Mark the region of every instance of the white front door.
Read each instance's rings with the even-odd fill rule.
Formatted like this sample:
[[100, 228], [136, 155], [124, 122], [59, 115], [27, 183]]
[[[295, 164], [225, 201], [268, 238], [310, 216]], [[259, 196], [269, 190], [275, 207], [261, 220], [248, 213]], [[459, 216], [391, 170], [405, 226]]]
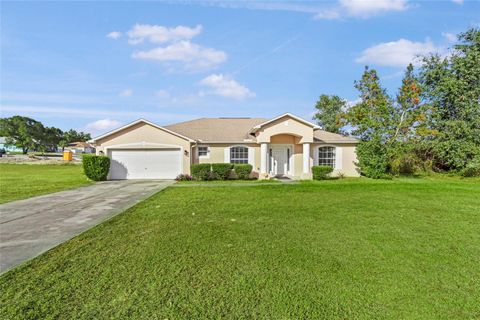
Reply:
[[181, 168], [182, 154], [180, 149], [144, 149], [140, 150], [132, 149], [118, 149], [114, 150], [110, 150], [109, 153], [111, 159], [109, 179], [174, 179], [177, 175], [181, 173]]
[[272, 171], [274, 175], [288, 174], [288, 165], [287, 148], [285, 147], [273, 147], [272, 150]]

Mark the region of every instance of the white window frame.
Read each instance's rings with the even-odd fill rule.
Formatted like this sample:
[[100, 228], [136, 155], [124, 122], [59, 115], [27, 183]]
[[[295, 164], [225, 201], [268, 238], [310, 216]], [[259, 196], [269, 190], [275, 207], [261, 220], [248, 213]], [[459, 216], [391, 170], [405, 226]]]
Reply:
[[[198, 145], [197, 148], [197, 158], [202, 159], [209, 159], [210, 157], [210, 147], [207, 145]], [[199, 151], [200, 147], [205, 148], [207, 148], [207, 155], [200, 155], [200, 152]]]
[[246, 162], [240, 164], [249, 164], [251, 160], [250, 155], [251, 151], [249, 147], [244, 145], [235, 145], [228, 148], [228, 156], [229, 154], [228, 160], [229, 160], [228, 162], [233, 164], [235, 162], [232, 162], [231, 153], [233, 148], [245, 148], [247, 151], [247, 155]]
[[341, 170], [342, 168], [342, 160], [343, 148], [340, 146], [328, 144], [322, 145], [324, 144], [316, 144], [318, 145], [314, 145], [314, 164], [315, 166], [319, 165], [319, 149], [323, 147], [333, 147], [335, 150], [335, 159], [333, 169], [336, 170]]

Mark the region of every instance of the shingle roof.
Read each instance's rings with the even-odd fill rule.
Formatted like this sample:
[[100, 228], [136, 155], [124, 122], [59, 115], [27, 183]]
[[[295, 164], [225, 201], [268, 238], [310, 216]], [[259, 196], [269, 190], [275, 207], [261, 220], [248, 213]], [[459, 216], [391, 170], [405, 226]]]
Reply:
[[333, 133], [319, 129], [314, 131], [314, 139], [319, 142], [332, 143], [340, 143], [338, 142], [345, 143], [354, 143], [358, 142], [358, 139], [354, 138], [355, 137], [346, 136], [339, 134]]
[[[269, 120], [262, 118], [201, 118], [193, 120], [165, 126], [163, 127], [167, 129], [182, 135], [201, 142], [244, 142], [249, 140], [256, 141], [254, 136], [248, 135], [252, 128]], [[329, 132], [322, 130], [315, 130], [314, 135], [315, 141], [329, 143], [354, 143], [359, 141], [355, 138]]]
[[208, 142], [242, 142], [248, 139], [255, 141], [255, 137], [249, 135], [249, 132], [253, 127], [266, 121], [268, 119], [260, 118], [202, 118], [194, 120], [164, 126], [164, 128], [178, 133], [193, 139]]

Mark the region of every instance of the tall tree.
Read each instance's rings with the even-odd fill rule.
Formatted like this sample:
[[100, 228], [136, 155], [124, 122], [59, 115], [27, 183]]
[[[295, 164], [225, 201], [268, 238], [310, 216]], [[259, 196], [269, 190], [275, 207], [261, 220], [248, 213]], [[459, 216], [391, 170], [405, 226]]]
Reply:
[[396, 99], [396, 115], [395, 113], [396, 129], [393, 139], [398, 140], [402, 142], [406, 142], [411, 139], [415, 139], [418, 134], [422, 134], [426, 131], [421, 129], [425, 127], [426, 113], [426, 109], [422, 103], [421, 95], [422, 91], [420, 83], [414, 74], [414, 68], [412, 64], [408, 64], [403, 80]]
[[0, 119], [0, 135], [5, 136], [7, 144], [14, 145], [19, 148], [22, 148], [23, 153], [26, 154], [29, 150], [34, 149], [41, 145], [41, 142], [44, 136], [44, 128], [41, 123], [31, 118], [19, 116], [18, 115], [10, 118], [4, 118]]
[[63, 138], [59, 141], [58, 145], [64, 150], [64, 148], [68, 146], [68, 144], [79, 141], [87, 141], [91, 139], [91, 135], [89, 133], [85, 133], [81, 131], [79, 132], [73, 129], [71, 129], [63, 133]]
[[355, 87], [360, 93], [360, 102], [356, 104], [349, 109], [347, 117], [349, 122], [354, 128], [352, 133], [364, 140], [377, 140], [381, 142], [386, 142], [390, 140], [396, 131], [395, 110], [393, 102], [381, 85], [376, 70], [366, 67], [361, 79], [355, 82]]
[[56, 151], [57, 147], [59, 146], [60, 142], [63, 138], [63, 134], [65, 134], [60, 129], [53, 127], [46, 127], [44, 131], [42, 142], [42, 149], [46, 149], [41, 151], [43, 151], [47, 150]]
[[451, 55], [445, 58], [435, 55], [424, 57], [420, 72], [420, 79], [425, 89], [424, 96], [426, 100], [432, 107], [432, 116], [429, 126], [439, 133], [430, 145], [435, 155], [439, 167], [447, 170], [464, 168], [469, 161], [476, 157], [480, 157], [480, 30], [475, 27], [458, 36], [459, 43], [455, 45]]
[[395, 107], [392, 100], [381, 85], [376, 70], [366, 67], [361, 79], [355, 82], [355, 87], [360, 93], [360, 102], [349, 109], [347, 118], [353, 129], [352, 133], [362, 139], [357, 148], [358, 164], [364, 175], [374, 178], [381, 178], [386, 176], [388, 171], [389, 161], [390, 145], [394, 139], [397, 126]]
[[343, 133], [342, 130], [345, 124], [344, 119], [345, 119], [344, 114], [346, 108], [347, 102], [343, 99], [336, 95], [328, 95], [322, 94], [317, 102], [315, 106], [316, 112], [313, 117], [314, 120], [316, 120], [317, 124], [327, 131], [335, 133]]
[[89, 133], [85, 133], [81, 131], [79, 132], [73, 129], [71, 129], [65, 132], [64, 131], [64, 135], [63, 140], [69, 143], [80, 141], [87, 141], [91, 139], [91, 135]]

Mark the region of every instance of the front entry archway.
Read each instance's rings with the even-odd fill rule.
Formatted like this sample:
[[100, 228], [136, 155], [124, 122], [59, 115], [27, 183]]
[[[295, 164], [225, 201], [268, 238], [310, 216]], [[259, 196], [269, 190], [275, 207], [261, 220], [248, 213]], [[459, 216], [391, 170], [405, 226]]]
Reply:
[[292, 175], [293, 161], [293, 146], [289, 145], [270, 145], [269, 156], [270, 156], [269, 167], [269, 171], [271, 175]]

